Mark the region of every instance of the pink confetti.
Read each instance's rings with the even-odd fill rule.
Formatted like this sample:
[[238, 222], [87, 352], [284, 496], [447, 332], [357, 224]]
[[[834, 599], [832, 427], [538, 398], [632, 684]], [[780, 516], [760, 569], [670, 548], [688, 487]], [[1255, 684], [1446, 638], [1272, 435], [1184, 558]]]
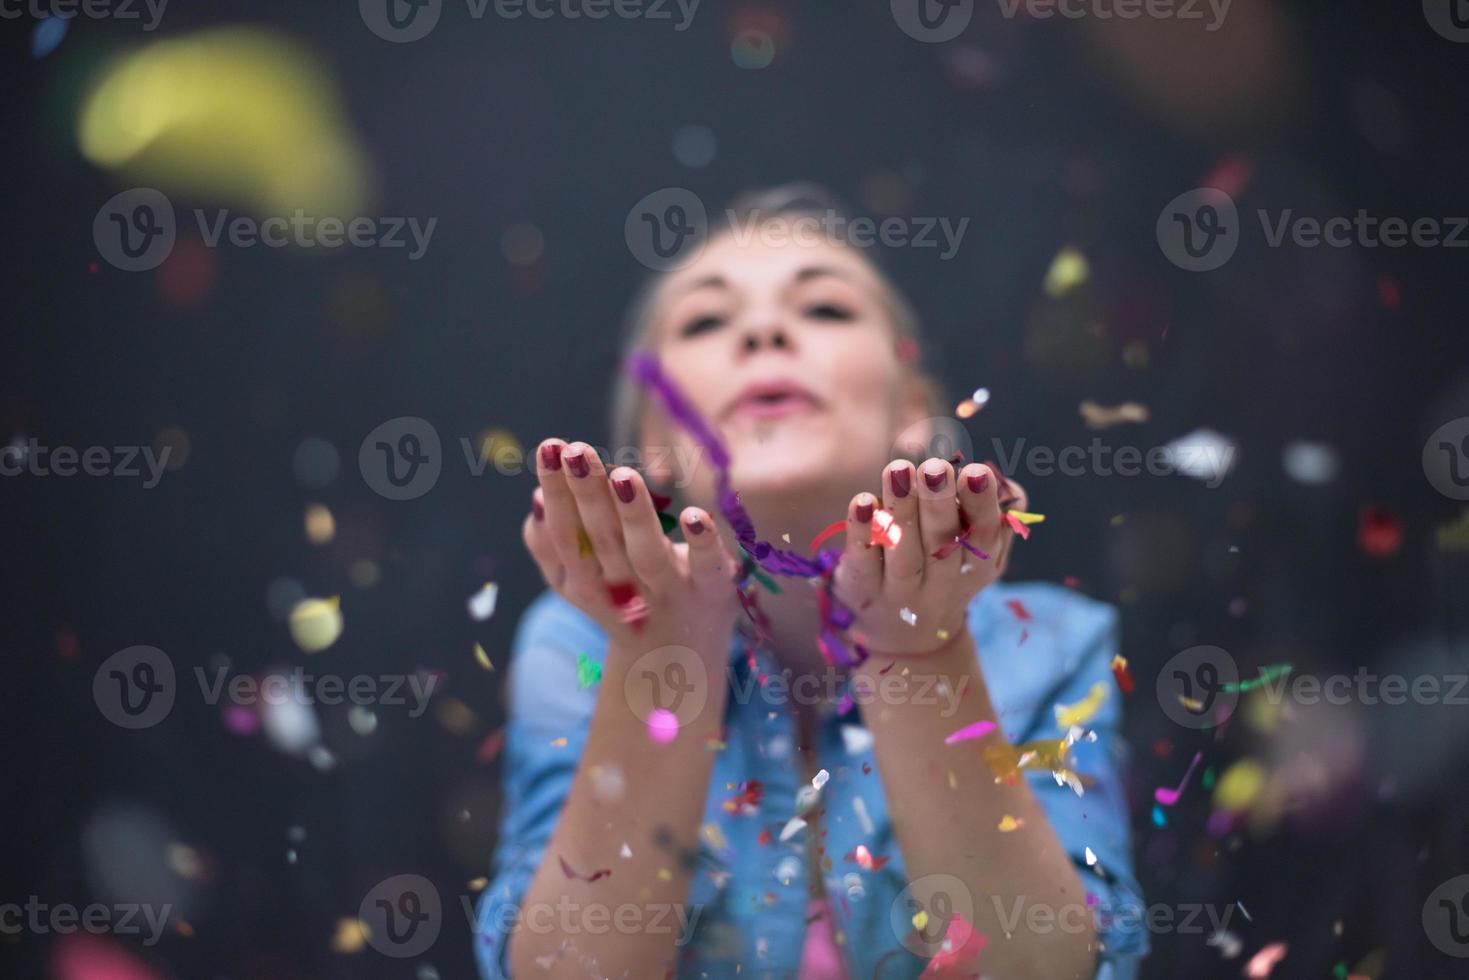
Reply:
[[1014, 532], [1019, 535], [1022, 539], [1027, 540], [1030, 534], [1030, 528], [1012, 513], [1006, 511], [1003, 515], [1004, 519]]
[[[921, 975], [926, 977], [972, 975], [978, 973], [973, 962], [988, 944], [987, 937], [974, 929], [962, 914], [956, 913], [949, 921], [942, 947], [931, 959]], [[962, 973], [949, 972], [961, 969]]]
[[582, 875], [575, 871], [565, 858], [558, 856], [561, 868], [568, 879], [583, 880], [590, 883], [611, 875], [611, 869], [600, 869], [589, 875]]
[[652, 711], [647, 720], [648, 734], [653, 740], [661, 744], [666, 744], [674, 740], [679, 730], [679, 721], [674, 713], [666, 709], [659, 708]]
[[1185, 773], [1177, 789], [1160, 787], [1155, 790], [1155, 801], [1164, 806], [1172, 806], [1178, 801], [1194, 770], [1203, 757], [1200, 750], [1195, 756]]
[[1264, 980], [1269, 977], [1278, 963], [1285, 957], [1288, 948], [1286, 943], [1279, 942], [1268, 945], [1256, 953], [1249, 961], [1245, 967], [1243, 975], [1251, 980]]
[[962, 727], [949, 735], [945, 739], [945, 745], [951, 745], [960, 742], [981, 737], [996, 729], [996, 724], [988, 720], [984, 720]]

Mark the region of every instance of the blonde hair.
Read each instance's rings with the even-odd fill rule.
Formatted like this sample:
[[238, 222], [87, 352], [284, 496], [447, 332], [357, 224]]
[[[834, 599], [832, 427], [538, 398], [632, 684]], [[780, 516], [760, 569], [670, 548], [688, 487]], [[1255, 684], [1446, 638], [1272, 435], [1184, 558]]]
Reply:
[[[806, 182], [794, 182], [737, 196], [725, 211], [725, 220], [708, 231], [710, 240], [733, 227], [775, 218], [789, 219], [845, 213], [834, 196], [818, 185]], [[941, 384], [919, 364], [924, 350], [917, 315], [875, 260], [864, 255], [877, 281], [881, 303], [897, 340], [910, 340], [918, 353], [909, 363], [910, 381], [919, 386], [930, 414], [937, 416], [948, 414]], [[647, 406], [643, 389], [619, 368], [612, 392], [611, 411], [613, 446], [631, 447], [640, 445], [640, 425]], [[653, 322], [653, 311], [666, 274], [655, 274], [647, 279], [636, 296], [625, 319], [619, 366], [633, 352], [644, 345]]]

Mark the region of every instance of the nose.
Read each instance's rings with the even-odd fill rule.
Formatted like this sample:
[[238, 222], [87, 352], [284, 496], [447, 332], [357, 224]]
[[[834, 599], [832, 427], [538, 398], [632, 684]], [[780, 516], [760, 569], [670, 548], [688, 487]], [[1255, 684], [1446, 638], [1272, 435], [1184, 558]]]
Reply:
[[761, 330], [753, 330], [746, 332], [742, 339], [741, 346], [746, 353], [753, 353], [765, 347], [777, 350], [785, 350], [791, 347], [790, 338], [783, 328], [776, 326], [772, 328]]

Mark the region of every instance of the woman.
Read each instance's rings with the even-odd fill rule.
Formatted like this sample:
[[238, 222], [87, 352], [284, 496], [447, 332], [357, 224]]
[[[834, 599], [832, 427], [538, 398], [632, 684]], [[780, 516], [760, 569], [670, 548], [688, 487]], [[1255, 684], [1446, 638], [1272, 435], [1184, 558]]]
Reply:
[[[648, 474], [605, 464], [586, 442], [543, 441], [524, 541], [550, 588], [523, 616], [512, 656], [502, 835], [475, 937], [484, 976], [900, 977], [929, 971], [1006, 978], [1132, 977], [1146, 942], [1136, 924], [1126, 804], [1120, 783], [1119, 695], [1110, 668], [1116, 645], [1116, 611], [1060, 587], [999, 582], [1015, 533], [1001, 510], [1021, 502], [998, 471], [977, 462], [892, 459], [898, 434], [944, 413], [918, 363], [914, 321], [900, 297], [859, 249], [811, 235], [818, 208], [790, 193], [750, 203], [688, 263], [652, 283], [633, 317], [629, 348], [648, 353], [718, 437], [731, 462], [723, 475], [713, 452], [624, 378], [616, 398], [620, 444], [641, 446]], [[845, 513], [845, 539], [828, 584], [750, 572], [718, 493], [723, 476], [762, 537], [798, 550]], [[846, 635], [868, 655], [853, 667], [836, 668], [819, 636], [835, 604], [855, 617]], [[680, 544], [663, 534], [657, 488], [678, 493]], [[1041, 767], [1024, 766], [1009, 745], [1047, 739]], [[749, 583], [747, 610], [734, 583]]]

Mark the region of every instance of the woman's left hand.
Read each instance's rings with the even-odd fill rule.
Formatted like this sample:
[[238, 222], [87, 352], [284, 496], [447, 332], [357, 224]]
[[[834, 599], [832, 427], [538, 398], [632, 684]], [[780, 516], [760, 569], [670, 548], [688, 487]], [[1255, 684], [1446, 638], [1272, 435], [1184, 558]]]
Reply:
[[[897, 656], [927, 653], [942, 647], [965, 628], [968, 602], [1003, 573], [1014, 533], [1001, 514], [1000, 496], [1024, 510], [1024, 492], [984, 464], [968, 463], [956, 474], [949, 461], [932, 457], [916, 468], [906, 460], [895, 460], [883, 470], [881, 507], [901, 532], [897, 546], [872, 545], [874, 515], [879, 501], [870, 493], [859, 493], [848, 505], [846, 547], [835, 572], [834, 594], [857, 614], [852, 633], [875, 655]], [[986, 560], [953, 542], [961, 532], [968, 543], [989, 556]]]

